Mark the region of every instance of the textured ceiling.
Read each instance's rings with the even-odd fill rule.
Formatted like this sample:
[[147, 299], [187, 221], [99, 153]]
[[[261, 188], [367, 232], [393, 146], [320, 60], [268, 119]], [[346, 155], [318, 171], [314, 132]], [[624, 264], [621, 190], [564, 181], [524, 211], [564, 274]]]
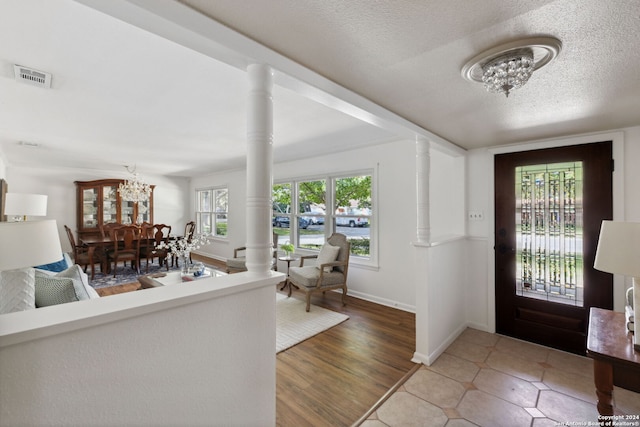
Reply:
[[[640, 30], [640, 2], [631, 0], [519, 1], [418, 0], [414, 1], [334, 0], [188, 0], [181, 2], [218, 22], [191, 19], [194, 26], [213, 27], [207, 47], [188, 49], [185, 41], [163, 33], [170, 24], [166, 21], [155, 29], [145, 25], [155, 10], [170, 9], [169, 21], [183, 17], [170, 8], [183, 7], [173, 1], [135, 0], [113, 1], [104, 0], [3, 0], [0, 4], [0, 39], [12, 41], [0, 44], [0, 153], [10, 165], [49, 165], [111, 170], [125, 164], [138, 164], [138, 172], [191, 176], [244, 165], [246, 126], [245, 122], [247, 79], [241, 63], [281, 54], [343, 88], [346, 92], [384, 107], [400, 123], [423, 129], [461, 147], [471, 148], [507, 144], [521, 141], [640, 125]], [[274, 92], [274, 146], [276, 162], [394, 140], [401, 133], [371, 125], [376, 119], [362, 121], [345, 113], [349, 108], [332, 109], [333, 102], [316, 103], [288, 87], [276, 85]], [[481, 85], [463, 80], [459, 71], [468, 59], [498, 44], [530, 36], [555, 36], [564, 46], [558, 58], [534, 74], [527, 85], [506, 97], [487, 93]], [[270, 54], [239, 52], [240, 62], [212, 47], [215, 43], [232, 51], [238, 42], [214, 30], [221, 23], [267, 47]], [[53, 73], [52, 89], [45, 90], [18, 83], [13, 79], [13, 63]], [[127, 10], [117, 19], [98, 10], [121, 7]], [[39, 144], [38, 148], [21, 145], [20, 141]], [[305, 81], [303, 71], [292, 78]]]
[[[473, 2], [466, 0], [395, 1], [349, 0], [272, 0], [268, 1], [186, 0], [185, 2], [204, 13], [424, 128], [462, 147], [469, 148], [505, 144], [566, 134], [596, 131], [640, 124], [640, 56], [637, 52], [640, 41], [640, 2], [627, 0], [577, 0], [537, 1], [489, 0]], [[486, 93], [481, 85], [462, 80], [460, 71], [465, 62], [477, 54], [496, 45], [521, 38], [547, 35], [559, 38], [564, 46], [558, 58], [534, 75], [526, 86], [513, 92], [509, 98]]]

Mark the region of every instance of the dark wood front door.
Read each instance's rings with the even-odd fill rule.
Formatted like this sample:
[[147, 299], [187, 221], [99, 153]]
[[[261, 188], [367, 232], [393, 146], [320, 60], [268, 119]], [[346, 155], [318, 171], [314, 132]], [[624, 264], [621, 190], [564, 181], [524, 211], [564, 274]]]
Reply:
[[612, 142], [600, 142], [591, 144], [496, 155], [495, 160], [495, 261], [496, 329], [498, 333], [580, 354], [585, 354], [589, 307], [611, 308], [613, 304], [612, 276], [593, 269], [601, 221], [612, 218]]

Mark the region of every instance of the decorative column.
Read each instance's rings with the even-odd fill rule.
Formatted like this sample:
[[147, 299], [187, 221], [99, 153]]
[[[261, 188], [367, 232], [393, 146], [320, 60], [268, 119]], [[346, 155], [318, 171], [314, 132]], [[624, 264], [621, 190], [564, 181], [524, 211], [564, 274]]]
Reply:
[[253, 64], [248, 67], [249, 83], [247, 129], [247, 174], [246, 225], [247, 229], [246, 252], [246, 265], [249, 272], [263, 273], [269, 271], [271, 266], [271, 218], [272, 208], [271, 203], [272, 181], [273, 109], [272, 91], [273, 85], [273, 74], [271, 68], [264, 64]]
[[429, 141], [422, 137], [416, 136], [416, 177], [417, 181], [416, 185], [417, 193], [417, 243], [430, 243], [431, 238], [429, 189], [430, 181], [430, 145]]
[[431, 364], [430, 355], [429, 300], [430, 294], [429, 290], [431, 269], [430, 264], [430, 240], [431, 236], [429, 188], [430, 182], [430, 142], [423, 137], [416, 136], [416, 180], [417, 222], [416, 226], [417, 234], [417, 240], [414, 244], [414, 269], [416, 296], [416, 350], [412, 359], [415, 363]]

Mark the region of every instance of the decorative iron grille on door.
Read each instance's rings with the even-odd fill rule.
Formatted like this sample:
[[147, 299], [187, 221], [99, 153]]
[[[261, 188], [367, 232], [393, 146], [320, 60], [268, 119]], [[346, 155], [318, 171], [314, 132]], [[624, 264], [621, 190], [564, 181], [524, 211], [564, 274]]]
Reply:
[[516, 290], [517, 295], [579, 306], [583, 306], [582, 241], [582, 191], [583, 173], [582, 162], [572, 162], [516, 167], [516, 243], [517, 247]]

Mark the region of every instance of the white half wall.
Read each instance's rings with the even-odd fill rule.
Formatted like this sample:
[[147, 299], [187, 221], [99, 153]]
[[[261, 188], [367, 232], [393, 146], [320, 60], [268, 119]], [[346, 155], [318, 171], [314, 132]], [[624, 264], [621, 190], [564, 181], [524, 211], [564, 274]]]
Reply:
[[276, 273], [249, 276], [245, 273], [201, 280], [184, 285], [168, 286], [2, 315], [0, 324], [0, 426], [28, 426], [47, 425], [70, 426], [262, 426], [275, 425], [275, 286], [284, 276]]

